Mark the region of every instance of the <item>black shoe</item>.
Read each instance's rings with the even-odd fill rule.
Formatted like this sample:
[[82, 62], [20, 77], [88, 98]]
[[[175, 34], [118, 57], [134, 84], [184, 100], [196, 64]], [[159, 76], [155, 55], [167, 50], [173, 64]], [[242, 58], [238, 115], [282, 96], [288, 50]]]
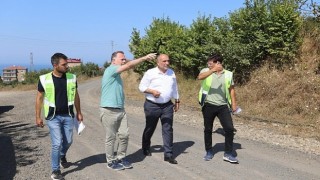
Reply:
[[164, 161], [166, 161], [172, 164], [178, 164], [178, 162], [172, 157], [164, 157]]
[[56, 170], [52, 172], [51, 176], [50, 176], [52, 180], [64, 180], [64, 177], [62, 175], [60, 170]]
[[152, 156], [150, 149], [149, 148], [147, 149], [141, 149], [143, 150], [143, 154], [146, 156]]
[[69, 161], [67, 161], [65, 156], [61, 156], [60, 161], [60, 166], [64, 168], [68, 168], [70, 166], [68, 162]]

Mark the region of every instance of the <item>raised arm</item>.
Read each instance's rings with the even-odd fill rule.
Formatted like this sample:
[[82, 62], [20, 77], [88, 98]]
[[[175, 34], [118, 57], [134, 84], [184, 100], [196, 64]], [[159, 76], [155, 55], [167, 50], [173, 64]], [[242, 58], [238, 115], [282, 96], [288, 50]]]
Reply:
[[147, 55], [137, 59], [133, 60], [132, 60], [121, 66], [117, 69], [118, 74], [119, 73], [123, 72], [132, 68], [138, 64], [139, 64], [147, 60], [152, 60], [156, 58], [156, 53], [151, 53]]

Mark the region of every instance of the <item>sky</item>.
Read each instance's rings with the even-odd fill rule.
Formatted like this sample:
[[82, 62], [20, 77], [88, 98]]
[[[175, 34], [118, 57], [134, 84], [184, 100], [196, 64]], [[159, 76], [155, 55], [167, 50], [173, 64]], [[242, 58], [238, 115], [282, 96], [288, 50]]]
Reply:
[[104, 62], [109, 61], [112, 52], [118, 50], [124, 51], [128, 59], [132, 59], [133, 57], [129, 50], [129, 43], [133, 28], [139, 30], [142, 36], [152, 22], [154, 18], [167, 18], [182, 25], [190, 26], [195, 19], [201, 15], [216, 17], [228, 17], [230, 13], [244, 6], [244, 0], [164, 0], [152, 1], [154, 0], [120, 0], [114, 1], [100, 0], [0, 0], [0, 64], [25, 65], [29, 65], [31, 60], [31, 52], [34, 65], [50, 65], [50, 59], [53, 54], [57, 52], [63, 53], [70, 58], [79, 58], [85, 63], [92, 62], [102, 66]]

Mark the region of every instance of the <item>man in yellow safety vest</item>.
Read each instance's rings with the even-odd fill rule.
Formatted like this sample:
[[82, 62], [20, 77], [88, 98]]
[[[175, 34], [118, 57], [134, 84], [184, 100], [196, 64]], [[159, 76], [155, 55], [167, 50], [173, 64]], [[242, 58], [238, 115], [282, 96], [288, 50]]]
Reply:
[[[41, 110], [43, 105], [44, 116], [47, 121], [47, 124], [49, 128], [52, 146], [52, 152], [51, 156], [52, 170], [51, 179], [64, 179], [61, 174], [60, 167], [67, 168], [69, 164], [66, 159], [66, 154], [72, 143], [72, 141], [74, 122], [73, 120], [75, 116], [78, 121], [83, 121], [80, 105], [80, 98], [77, 89], [77, 83], [75, 74], [67, 73], [68, 67], [67, 56], [61, 53], [55, 53], [51, 58], [51, 62], [53, 66], [53, 71], [49, 73], [40, 76], [38, 84], [38, 90], [36, 98], [36, 123], [38, 127], [44, 127], [43, 119], [41, 117]], [[74, 106], [76, 110], [76, 117], [74, 113]]]
[[207, 63], [208, 67], [201, 70], [199, 75], [197, 79], [202, 80], [201, 87], [199, 93], [199, 102], [202, 106], [202, 112], [204, 120], [204, 138], [206, 154], [204, 157], [204, 160], [208, 161], [212, 159], [214, 155], [212, 145], [212, 136], [213, 124], [215, 117], [218, 117], [225, 133], [225, 146], [223, 160], [233, 163], [239, 163], [233, 153], [233, 142], [235, 129], [234, 128], [230, 110], [231, 109], [234, 113], [237, 109], [233, 77], [233, 73], [224, 69], [222, 66], [223, 58], [218, 54], [214, 54], [207, 59]]

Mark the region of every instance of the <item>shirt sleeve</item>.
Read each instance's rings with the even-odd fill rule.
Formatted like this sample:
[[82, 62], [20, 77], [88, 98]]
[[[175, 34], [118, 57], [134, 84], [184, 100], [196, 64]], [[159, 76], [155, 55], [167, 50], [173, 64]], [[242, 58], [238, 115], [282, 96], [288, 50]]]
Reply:
[[146, 71], [144, 75], [140, 82], [139, 87], [140, 92], [145, 92], [148, 88], [150, 84], [150, 76], [148, 72], [150, 71]]
[[201, 70], [200, 73], [206, 72], [209, 71], [209, 68], [205, 68]]
[[231, 80], [231, 85], [234, 86], [234, 83], [233, 76]]
[[44, 92], [44, 89], [42, 85], [40, 79], [38, 82], [38, 91], [40, 92]]
[[174, 82], [173, 87], [173, 92], [172, 97], [175, 99], [179, 99], [178, 87], [177, 80], [175, 74], [174, 75], [174, 80], [173, 78]]

